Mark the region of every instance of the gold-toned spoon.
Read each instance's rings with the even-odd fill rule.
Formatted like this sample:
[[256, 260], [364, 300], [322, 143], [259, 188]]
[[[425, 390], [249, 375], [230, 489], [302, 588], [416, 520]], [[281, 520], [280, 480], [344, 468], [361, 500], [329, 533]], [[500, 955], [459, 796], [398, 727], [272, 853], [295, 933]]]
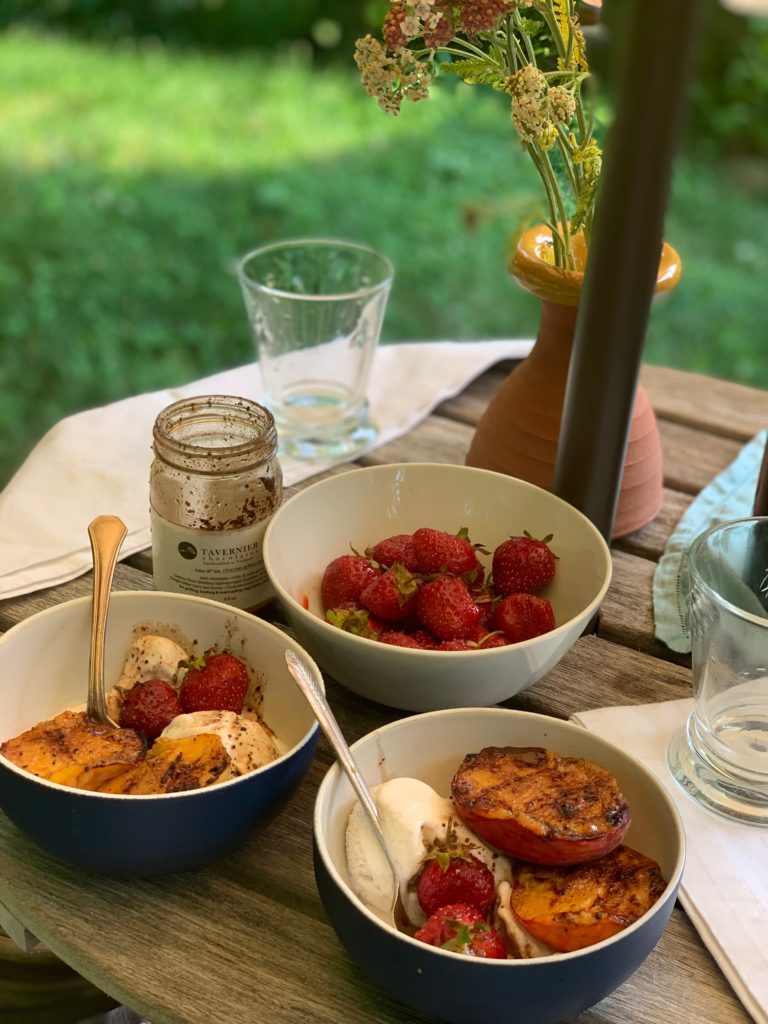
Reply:
[[105, 696], [104, 673], [104, 651], [107, 617], [112, 580], [120, 548], [127, 532], [125, 524], [118, 517], [105, 515], [98, 517], [87, 527], [93, 555], [93, 595], [87, 707], [86, 716], [89, 720], [118, 728], [119, 726], [108, 713]]
[[409, 922], [402, 900], [397, 872], [388, 848], [375, 802], [363, 779], [359, 766], [349, 748], [322, 689], [318, 686], [306, 663], [292, 649], [286, 649], [284, 656], [288, 669], [310, 705], [319, 723], [337, 756], [339, 762], [355, 792], [384, 853], [393, 877], [394, 891], [391, 907], [388, 912], [388, 923], [394, 928], [399, 930], [407, 926]]

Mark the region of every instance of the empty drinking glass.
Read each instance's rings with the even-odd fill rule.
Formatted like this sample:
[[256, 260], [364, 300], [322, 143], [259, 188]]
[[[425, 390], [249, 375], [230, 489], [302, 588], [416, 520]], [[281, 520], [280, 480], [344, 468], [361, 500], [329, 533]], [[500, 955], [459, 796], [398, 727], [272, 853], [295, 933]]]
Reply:
[[383, 256], [365, 245], [328, 239], [305, 239], [272, 244], [248, 253], [239, 263], [238, 274], [258, 353], [264, 393], [261, 399], [275, 417], [282, 454], [305, 459], [347, 459], [374, 445], [378, 431], [369, 418], [367, 387], [393, 276], [392, 264]]
[[768, 826], [768, 517], [753, 517], [723, 523], [708, 530], [693, 542], [689, 553], [690, 599], [694, 709], [685, 727], [671, 741], [667, 760], [673, 775], [694, 798], [723, 815]]

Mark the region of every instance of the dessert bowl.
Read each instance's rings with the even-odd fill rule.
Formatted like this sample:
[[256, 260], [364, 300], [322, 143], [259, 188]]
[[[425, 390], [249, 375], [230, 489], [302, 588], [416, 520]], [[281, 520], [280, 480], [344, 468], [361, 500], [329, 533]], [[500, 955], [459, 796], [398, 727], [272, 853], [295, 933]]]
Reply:
[[369, 787], [396, 777], [419, 778], [447, 797], [452, 776], [466, 754], [490, 746], [541, 746], [568, 756], [587, 758], [614, 774], [632, 811], [632, 824], [624, 842], [657, 861], [667, 885], [658, 900], [642, 917], [610, 938], [580, 950], [533, 959], [491, 960], [457, 954], [425, 944], [387, 925], [352, 891], [346, 859], [345, 830], [356, 797], [337, 764], [329, 770], [319, 788], [314, 811], [314, 862], [318, 890], [328, 918], [351, 959], [395, 999], [416, 1010], [453, 1024], [542, 1024], [575, 1017], [613, 991], [640, 966], [661, 937], [673, 907], [684, 863], [684, 835], [678, 812], [662, 784], [650, 772], [624, 752], [577, 725], [541, 715], [499, 708], [467, 708], [431, 712], [399, 720], [365, 736], [351, 747]]
[[[353, 692], [383, 704], [414, 712], [461, 706], [487, 706], [508, 699], [534, 683], [563, 657], [594, 616], [608, 587], [612, 569], [609, 549], [599, 531], [581, 512], [548, 491], [506, 475], [467, 466], [413, 463], [357, 469], [316, 482], [289, 499], [271, 519], [264, 538], [264, 562], [287, 618], [298, 639], [329, 674]], [[550, 601], [557, 621], [555, 630], [513, 645], [474, 651], [432, 651], [396, 647], [346, 632], [325, 621], [319, 589], [326, 565], [339, 555], [361, 552], [384, 537], [411, 532], [425, 526], [454, 533], [466, 526], [472, 543], [482, 543], [489, 552], [512, 534], [553, 535], [551, 546], [558, 559], [555, 578], [541, 595]], [[488, 569], [491, 558], [481, 555]]]
[[[137, 626], [168, 633], [198, 653], [214, 646], [227, 649], [250, 664], [262, 695], [261, 716], [283, 744], [283, 755], [251, 772], [200, 789], [148, 795], [102, 793], [67, 787], [28, 773], [0, 754], [0, 807], [15, 824], [46, 851], [83, 868], [115, 876], [152, 876], [195, 868], [232, 850], [252, 828], [265, 824], [278, 813], [310, 767], [318, 737], [316, 719], [285, 667], [284, 654], [287, 647], [301, 655], [322, 686], [320, 672], [300, 646], [276, 627], [238, 609], [203, 598], [188, 595], [143, 591], [112, 594], [105, 644], [105, 678], [108, 686], [117, 680]], [[0, 658], [4, 667], [0, 699], [0, 743], [65, 710], [84, 706], [87, 691], [91, 598], [85, 597], [62, 603], [25, 619], [0, 637]]]

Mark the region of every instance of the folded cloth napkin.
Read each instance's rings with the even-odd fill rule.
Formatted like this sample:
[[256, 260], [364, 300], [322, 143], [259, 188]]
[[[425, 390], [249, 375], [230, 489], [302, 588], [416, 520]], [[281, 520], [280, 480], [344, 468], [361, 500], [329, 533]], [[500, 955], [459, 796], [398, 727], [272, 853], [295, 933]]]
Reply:
[[680, 900], [702, 939], [747, 1010], [758, 1024], [768, 1024], [768, 974], [765, 950], [765, 923], [768, 916], [768, 830], [723, 818], [701, 806], [686, 794], [671, 775], [666, 763], [666, 749], [673, 734], [685, 724], [693, 706], [691, 698], [641, 706], [620, 706], [578, 713], [573, 719], [632, 755], [656, 775], [666, 787], [682, 816], [687, 842], [686, 862], [679, 892]]
[[653, 582], [653, 595], [655, 635], [674, 651], [686, 653], [691, 651], [691, 639], [688, 621], [688, 550], [693, 540], [708, 528], [722, 522], [747, 516], [752, 512], [760, 467], [768, 436], [768, 429], [755, 436], [741, 451], [735, 460], [706, 486], [681, 517], [655, 570]]
[[[136, 396], [66, 418], [48, 431], [0, 495], [0, 598], [7, 598], [62, 583], [87, 571], [93, 564], [86, 527], [98, 514], [117, 514], [126, 524], [128, 533], [120, 554], [124, 557], [150, 546], [148, 487], [153, 424], [158, 413], [169, 404], [185, 397], [208, 394], [231, 394], [258, 400], [262, 390], [258, 362], [176, 388]], [[375, 356], [369, 390], [371, 417], [380, 430], [377, 444], [384, 444], [407, 432], [443, 400], [458, 393], [473, 379], [500, 360], [524, 358], [533, 346], [530, 340], [403, 343], [379, 346]], [[334, 464], [281, 459], [286, 485], [292, 485], [330, 468]]]

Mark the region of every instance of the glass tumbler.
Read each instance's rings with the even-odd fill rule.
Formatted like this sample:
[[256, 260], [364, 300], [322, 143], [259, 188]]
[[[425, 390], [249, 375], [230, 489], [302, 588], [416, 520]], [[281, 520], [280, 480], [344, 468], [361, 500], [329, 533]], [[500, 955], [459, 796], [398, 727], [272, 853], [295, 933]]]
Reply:
[[325, 239], [303, 239], [272, 244], [245, 254], [238, 266], [238, 275], [256, 346], [264, 391], [261, 401], [272, 411], [277, 426], [281, 454], [311, 460], [350, 458], [373, 446], [379, 432], [370, 420], [366, 393], [393, 276], [392, 263], [373, 249], [355, 243]]
[[695, 799], [721, 815], [760, 825], [768, 825], [768, 517], [753, 517], [727, 522], [709, 529], [694, 541], [689, 552], [690, 599], [694, 708], [684, 728], [672, 738], [668, 751], [668, 763], [673, 776]]

